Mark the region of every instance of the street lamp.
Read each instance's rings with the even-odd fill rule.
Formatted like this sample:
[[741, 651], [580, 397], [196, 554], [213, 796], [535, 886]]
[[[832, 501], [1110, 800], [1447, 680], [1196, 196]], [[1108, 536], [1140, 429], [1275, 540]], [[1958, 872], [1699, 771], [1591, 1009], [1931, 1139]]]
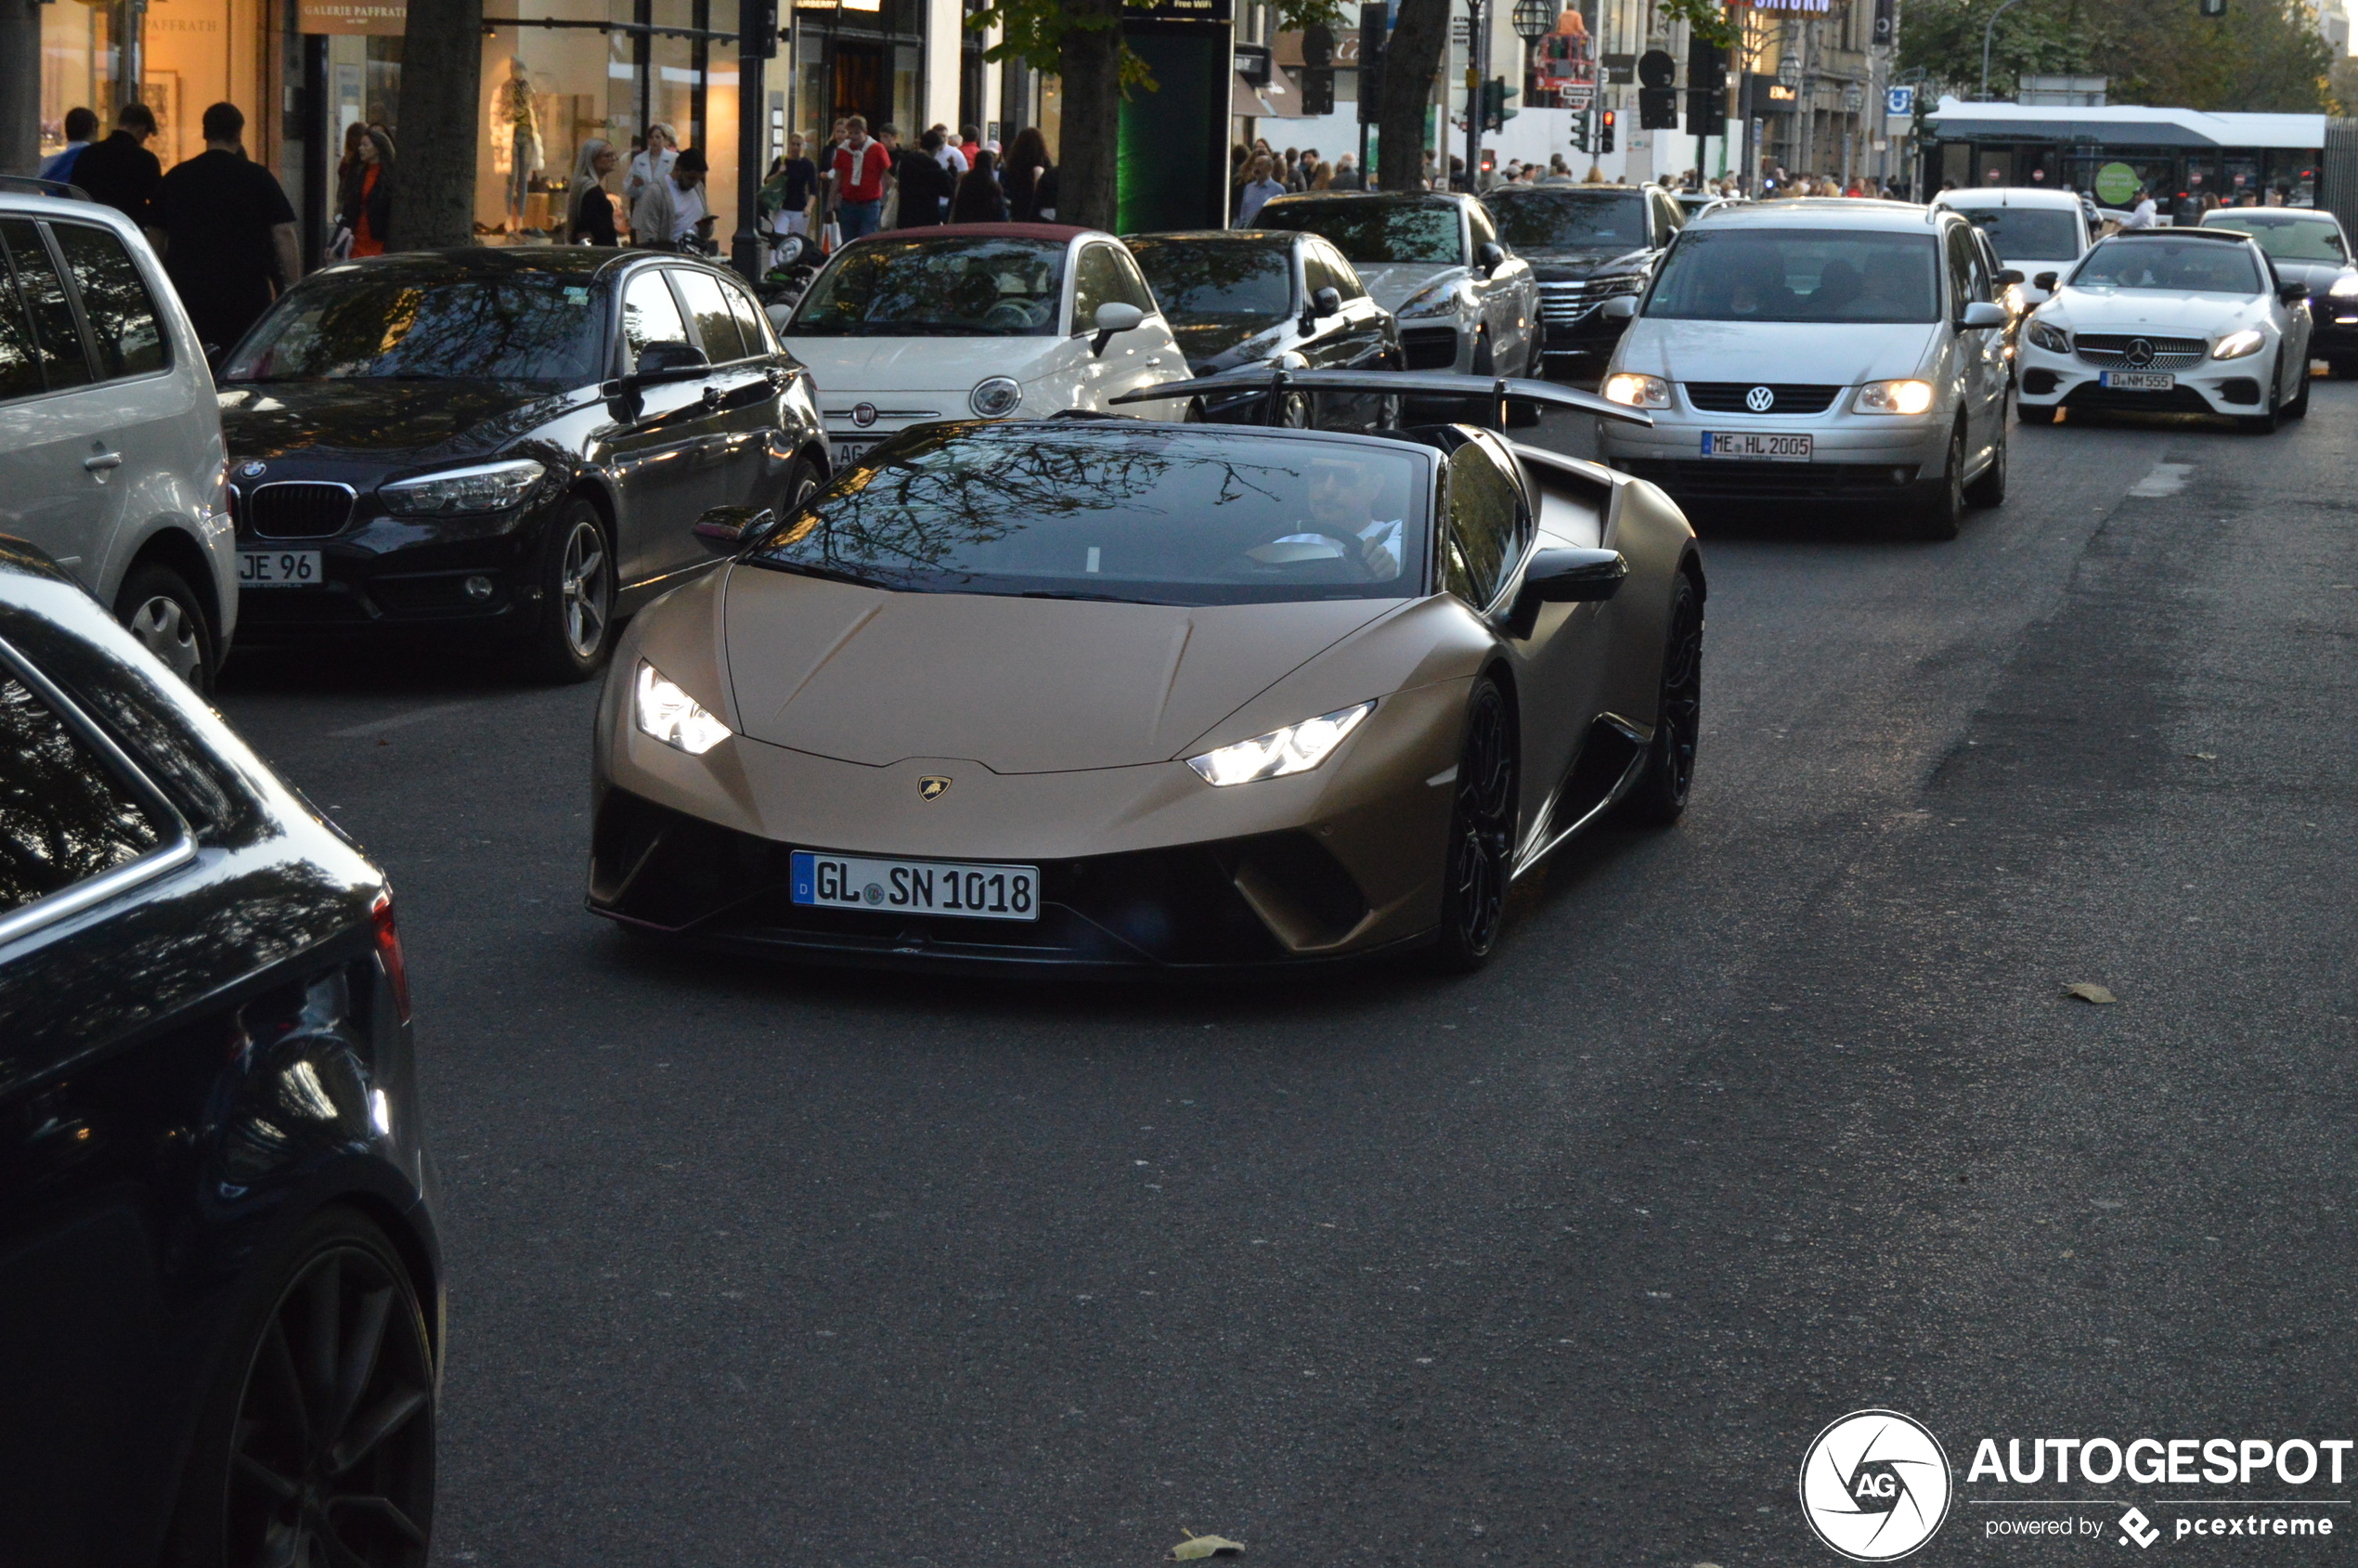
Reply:
[[1986, 27], [1979, 96], [1979, 101], [1989, 101], [1989, 81], [1992, 43], [1996, 23], [2005, 12], [2021, 0], [2004, 0], [1991, 15]]
[[1558, 19], [1557, 0], [1516, 0], [1509, 16], [1514, 32], [1525, 42], [1523, 94], [1529, 98], [1534, 73], [1534, 56], [1537, 41], [1554, 30]]
[[1777, 72], [1779, 84], [1789, 88], [1797, 88], [1801, 81], [1801, 68], [1797, 55], [1786, 54], [1781, 58]]

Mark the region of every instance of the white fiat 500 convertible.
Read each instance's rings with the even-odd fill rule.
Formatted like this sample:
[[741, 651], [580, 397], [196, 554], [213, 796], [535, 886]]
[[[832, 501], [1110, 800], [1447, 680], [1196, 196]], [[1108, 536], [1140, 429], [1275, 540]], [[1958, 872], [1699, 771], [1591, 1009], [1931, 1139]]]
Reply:
[[[1118, 394], [1191, 376], [1149, 287], [1120, 239], [1100, 231], [1056, 225], [1003, 224], [893, 229], [866, 237], [840, 250], [816, 277], [780, 331], [786, 346], [812, 373], [836, 463], [840, 467], [910, 425], [943, 419], [1045, 418], [1066, 410], [1102, 411]], [[1155, 418], [1182, 419], [1188, 411], [1185, 402], [1156, 406]]]
[[2305, 280], [2280, 281], [2267, 255], [2243, 232], [2204, 227], [2127, 232], [2099, 241], [2030, 317], [2020, 340], [2019, 408], [2025, 422], [2050, 422], [2060, 409], [2189, 412], [2229, 416], [2250, 431], [2274, 431], [2280, 418], [2299, 418], [2308, 410], [2311, 321]]

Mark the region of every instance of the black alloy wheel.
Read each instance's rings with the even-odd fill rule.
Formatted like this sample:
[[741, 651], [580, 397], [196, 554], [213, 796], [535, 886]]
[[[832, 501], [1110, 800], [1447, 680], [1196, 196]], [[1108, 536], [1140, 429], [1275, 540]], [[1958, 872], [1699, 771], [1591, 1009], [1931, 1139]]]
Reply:
[[1284, 428], [1301, 430], [1313, 428], [1315, 421], [1313, 403], [1309, 394], [1298, 391], [1289, 391], [1284, 395], [1279, 406], [1277, 423]]
[[1962, 425], [1952, 433], [1942, 475], [1919, 484], [1919, 496], [1913, 515], [1909, 521], [1913, 538], [1935, 541], [1952, 540], [1958, 537], [1966, 504], [1964, 481], [1965, 436]]
[[127, 574], [117, 599], [116, 615], [135, 638], [199, 693], [208, 693], [215, 662], [213, 631], [196, 593], [179, 572], [155, 560], [139, 563]]
[[2008, 437], [2004, 408], [2002, 402], [2000, 423], [1989, 465], [1968, 485], [1964, 492], [1964, 499], [1976, 508], [1993, 508], [2002, 504], [2006, 497], [2008, 460]]
[[570, 683], [586, 680], [599, 668], [612, 639], [615, 576], [613, 556], [601, 512], [586, 497], [569, 500], [550, 530], [541, 557], [539, 617], [527, 651], [528, 661], [549, 680]]
[[1444, 968], [1458, 972], [1476, 970], [1490, 957], [1499, 933], [1512, 862], [1518, 767], [1512, 723], [1504, 693], [1493, 680], [1478, 679], [1470, 699], [1465, 739], [1456, 778], [1445, 867], [1444, 901], [1438, 960]]
[[427, 1559], [434, 1486], [434, 1376], [423, 1316], [408, 1274], [380, 1231], [349, 1211], [330, 1208], [307, 1223], [262, 1313], [232, 1342], [183, 1483], [168, 1562], [186, 1568], [420, 1568]]
[[821, 487], [817, 471], [807, 459], [797, 458], [788, 466], [779, 485], [776, 516], [781, 523], [799, 513]]
[[1649, 746], [1646, 771], [1623, 807], [1628, 820], [1642, 826], [1667, 827], [1682, 816], [1691, 787], [1699, 739], [1704, 618], [1701, 599], [1692, 578], [1681, 570], [1675, 578], [1663, 666], [1655, 731]]

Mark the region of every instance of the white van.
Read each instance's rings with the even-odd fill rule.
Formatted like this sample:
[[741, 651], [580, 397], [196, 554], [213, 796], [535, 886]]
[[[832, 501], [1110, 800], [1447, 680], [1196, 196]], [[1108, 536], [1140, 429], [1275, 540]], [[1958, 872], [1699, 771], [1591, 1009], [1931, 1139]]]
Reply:
[[2067, 274], [2093, 242], [2080, 198], [2071, 191], [2031, 188], [1995, 187], [1954, 189], [1937, 195], [1932, 204], [1958, 212], [1987, 234], [2005, 268], [2022, 273], [2024, 281], [2018, 284], [2022, 309], [2043, 302], [2050, 294], [2035, 281], [2043, 274]]
[[214, 386], [197, 338], [158, 259], [135, 225], [116, 210], [90, 201], [30, 193], [31, 181], [0, 182], [0, 534], [30, 541], [78, 578], [156, 654], [201, 691], [207, 688], [229, 645], [237, 612], [237, 564], [223, 469], [225, 451]]

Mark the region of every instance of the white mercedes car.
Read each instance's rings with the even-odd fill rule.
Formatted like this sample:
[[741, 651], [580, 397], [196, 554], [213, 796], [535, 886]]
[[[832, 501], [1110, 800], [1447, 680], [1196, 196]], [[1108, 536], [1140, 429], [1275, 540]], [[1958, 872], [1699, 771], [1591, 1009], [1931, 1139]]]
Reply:
[[[1191, 377], [1190, 369], [1150, 290], [1122, 241], [1110, 234], [1065, 225], [999, 224], [900, 228], [867, 236], [837, 252], [815, 278], [780, 330], [785, 346], [812, 374], [835, 463], [841, 467], [909, 425], [942, 419], [1039, 419], [1071, 410], [1100, 412], [1121, 393]], [[1190, 410], [1182, 403], [1156, 406], [1156, 418], [1185, 419]]]
[[2312, 322], [2304, 280], [2280, 280], [2266, 254], [2247, 235], [2223, 229], [2173, 228], [2119, 233], [2097, 243], [2029, 318], [2019, 343], [2019, 409], [2024, 422], [2053, 422], [2060, 409], [2187, 412], [2230, 416], [2249, 431], [2273, 432], [2280, 418], [2300, 418], [2308, 411]]

